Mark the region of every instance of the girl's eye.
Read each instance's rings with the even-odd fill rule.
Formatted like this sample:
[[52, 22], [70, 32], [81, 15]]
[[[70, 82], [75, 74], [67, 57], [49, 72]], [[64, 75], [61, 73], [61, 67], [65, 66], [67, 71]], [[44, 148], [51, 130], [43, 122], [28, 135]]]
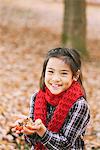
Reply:
[[54, 72], [49, 70], [48, 73], [52, 73]]
[[67, 75], [69, 73], [64, 72], [60, 74], [64, 75]]

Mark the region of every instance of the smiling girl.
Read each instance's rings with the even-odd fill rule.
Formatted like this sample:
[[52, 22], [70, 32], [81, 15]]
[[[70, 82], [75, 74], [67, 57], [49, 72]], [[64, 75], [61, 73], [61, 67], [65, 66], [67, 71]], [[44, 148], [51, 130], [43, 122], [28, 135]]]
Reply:
[[47, 55], [43, 65], [43, 68], [40, 80], [40, 88], [39, 92], [38, 92], [32, 96], [30, 110], [30, 117], [33, 119], [34, 125], [30, 127], [29, 125], [25, 126], [21, 132], [23, 132], [26, 136], [27, 141], [31, 142], [32, 146], [32, 150], [67, 150], [84, 150], [84, 142], [83, 138], [85, 133], [86, 128], [90, 118], [89, 108], [86, 100], [86, 96], [85, 91], [82, 84], [82, 80], [81, 63], [80, 56], [77, 51], [78, 50], [66, 48], [57, 48], [50, 50], [47, 54]]

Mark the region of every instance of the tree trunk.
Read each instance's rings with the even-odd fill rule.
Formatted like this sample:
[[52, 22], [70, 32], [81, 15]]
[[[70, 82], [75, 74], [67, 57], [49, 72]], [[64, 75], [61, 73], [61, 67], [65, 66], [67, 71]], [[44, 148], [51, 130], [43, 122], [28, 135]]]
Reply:
[[85, 0], [64, 0], [64, 17], [63, 26], [62, 39], [62, 43], [64, 47], [70, 47], [78, 49], [80, 52], [80, 53], [85, 55], [87, 54], [86, 45], [86, 4]]

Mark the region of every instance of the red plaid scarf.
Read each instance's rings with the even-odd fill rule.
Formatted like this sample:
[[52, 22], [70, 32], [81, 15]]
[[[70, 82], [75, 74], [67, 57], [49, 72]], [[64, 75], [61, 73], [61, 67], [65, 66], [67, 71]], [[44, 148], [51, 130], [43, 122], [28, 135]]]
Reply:
[[[53, 132], [59, 132], [59, 131], [63, 125], [64, 122], [69, 111], [73, 105], [77, 100], [79, 98], [82, 96], [84, 96], [84, 93], [80, 85], [77, 81], [74, 81], [70, 87], [65, 91], [57, 95], [52, 94], [47, 88], [46, 88], [45, 92], [41, 90], [39, 92], [36, 97], [35, 105], [34, 110], [34, 114], [35, 120], [39, 118], [41, 119], [44, 124], [48, 129], [49, 130]], [[56, 106], [56, 108], [50, 121], [47, 124], [47, 103], [51, 104], [52, 106]], [[43, 150], [45, 149], [43, 145], [41, 144], [37, 144], [35, 149], [38, 150]], [[41, 147], [43, 148], [40, 148]]]

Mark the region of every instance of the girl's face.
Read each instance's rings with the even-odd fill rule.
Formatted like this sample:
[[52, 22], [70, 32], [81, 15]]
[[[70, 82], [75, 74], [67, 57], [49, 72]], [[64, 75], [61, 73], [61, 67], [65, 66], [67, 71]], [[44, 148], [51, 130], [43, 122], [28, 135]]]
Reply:
[[46, 67], [45, 78], [45, 84], [47, 88], [51, 91], [51, 93], [56, 95], [68, 89], [72, 83], [73, 81], [73, 77], [72, 72], [69, 65], [67, 64], [65, 64], [65, 63], [62, 59], [53, 57], [51, 58], [50, 58], [48, 62]]

